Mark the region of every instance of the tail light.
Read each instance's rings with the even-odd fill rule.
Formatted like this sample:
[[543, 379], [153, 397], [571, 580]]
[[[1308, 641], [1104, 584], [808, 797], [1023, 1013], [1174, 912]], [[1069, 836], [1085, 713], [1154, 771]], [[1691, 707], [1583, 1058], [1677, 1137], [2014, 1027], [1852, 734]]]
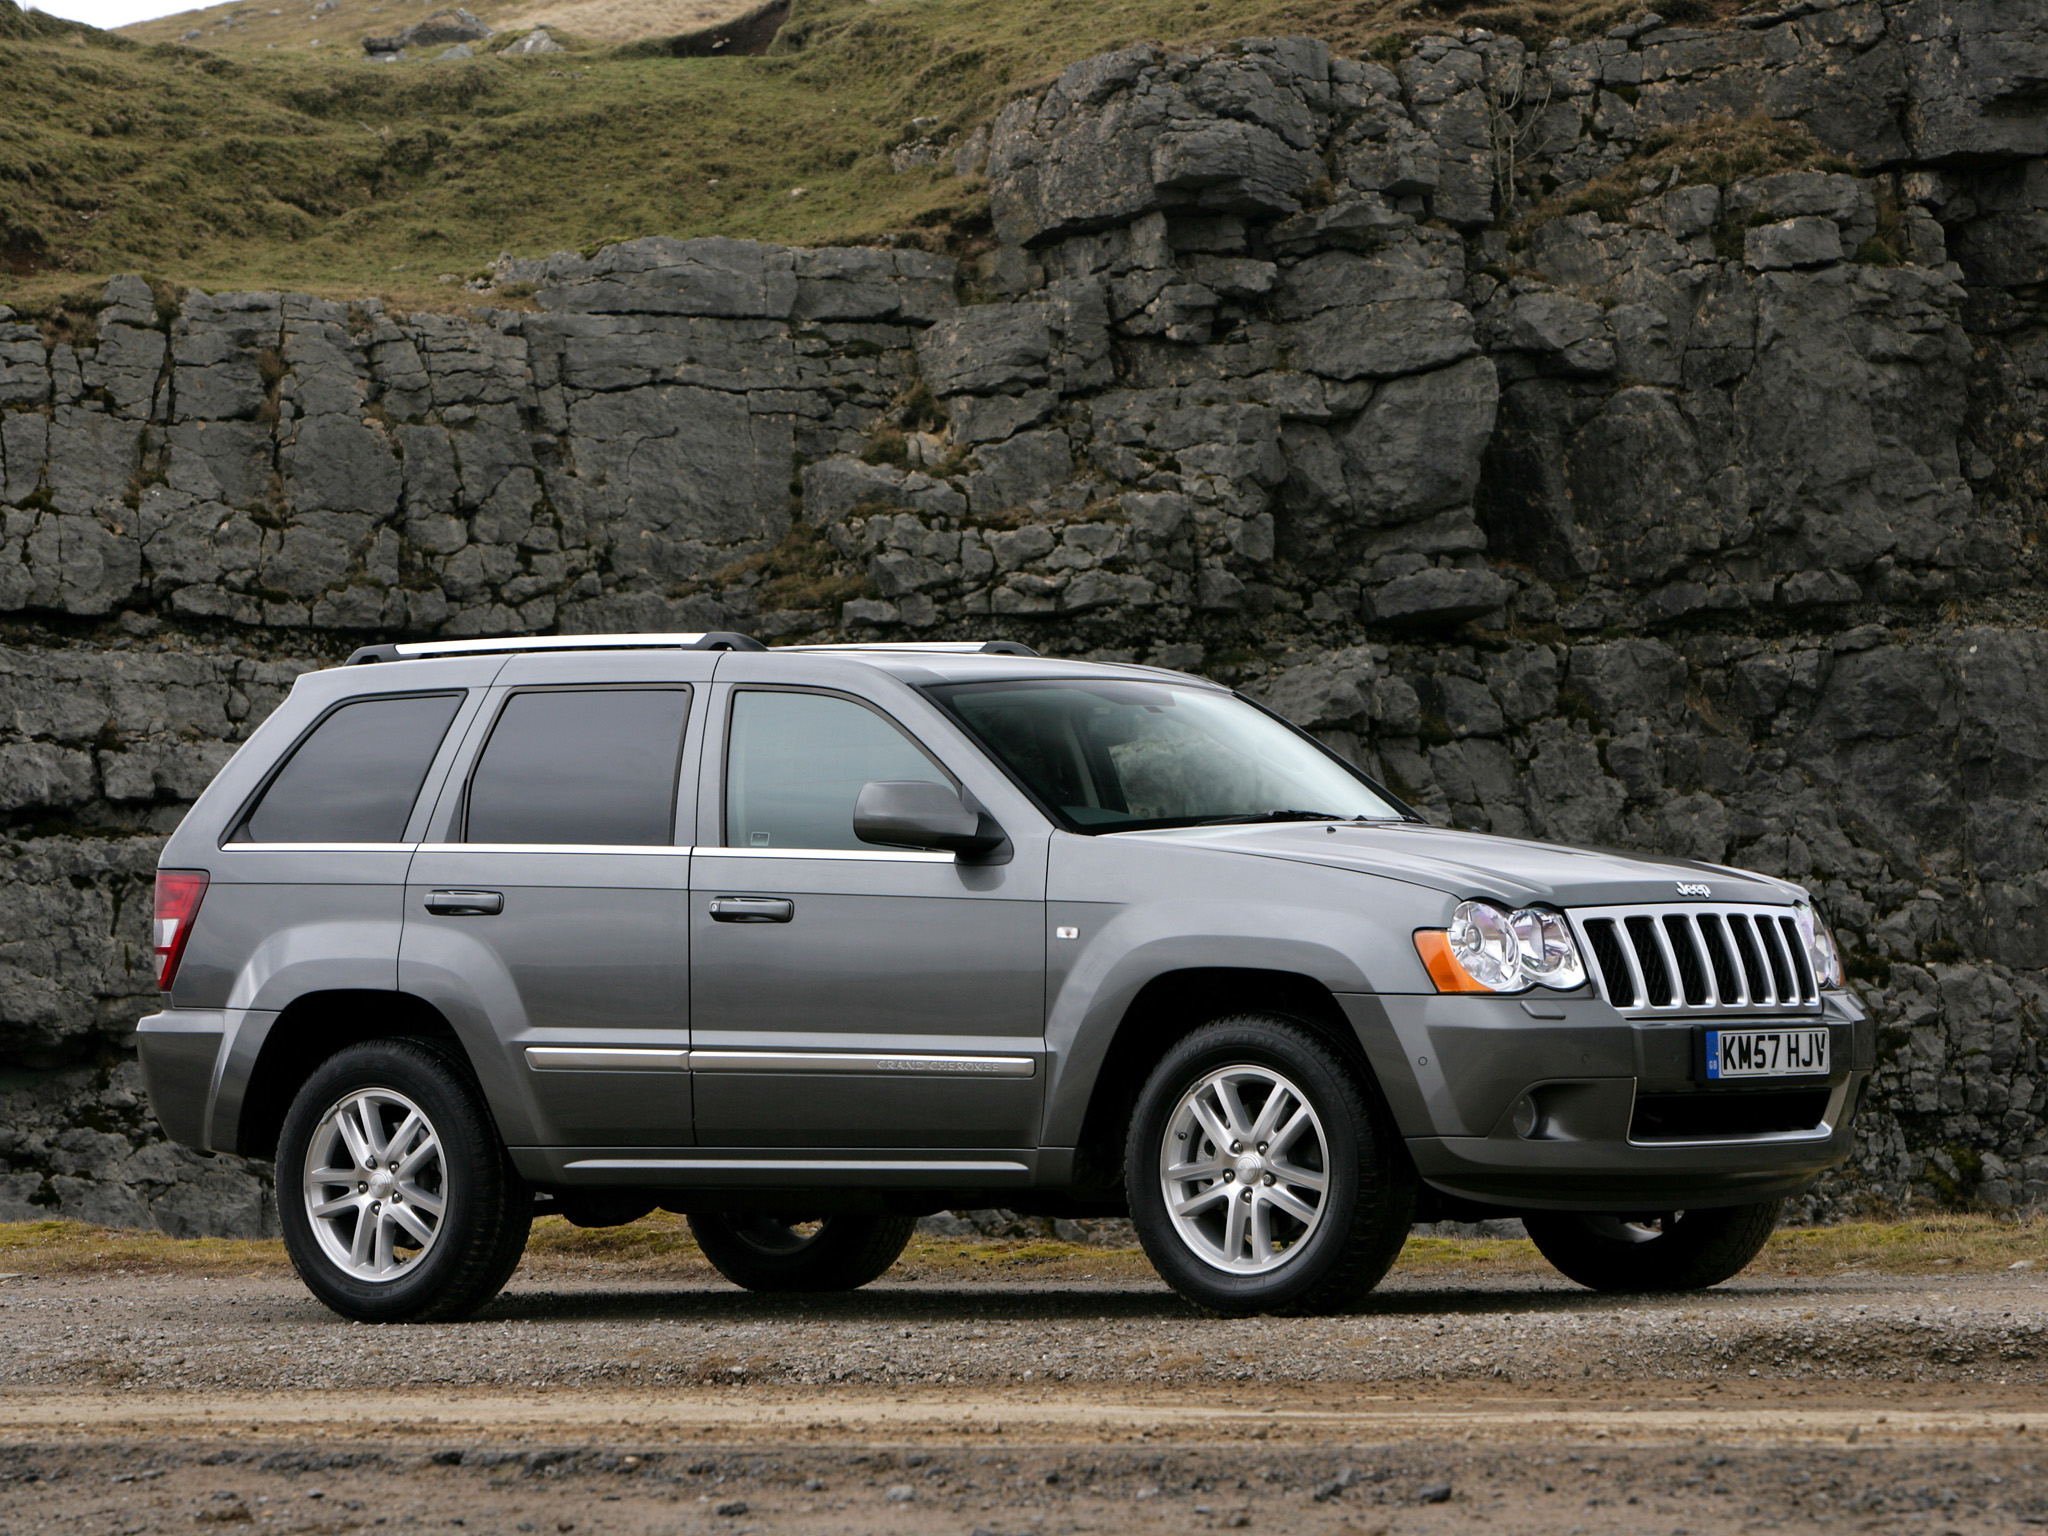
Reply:
[[158, 987], [168, 992], [172, 984], [209, 882], [207, 872], [187, 870], [159, 870], [156, 877], [154, 899], [154, 951], [158, 965]]

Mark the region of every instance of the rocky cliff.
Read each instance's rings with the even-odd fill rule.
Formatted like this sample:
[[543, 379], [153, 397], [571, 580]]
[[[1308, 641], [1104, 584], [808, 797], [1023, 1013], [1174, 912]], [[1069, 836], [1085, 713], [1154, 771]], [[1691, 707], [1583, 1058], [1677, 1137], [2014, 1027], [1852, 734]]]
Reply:
[[54, 1214], [191, 1232], [265, 1229], [265, 1172], [172, 1149], [152, 1136], [123, 1037], [151, 1001], [147, 916], [156, 840], [297, 673], [372, 637], [710, 626], [790, 637], [1009, 635], [1061, 654], [1131, 657], [1212, 672], [1264, 697], [1440, 818], [1503, 832], [1671, 851], [1798, 877], [1823, 898], [1883, 1027], [1880, 1073], [1854, 1162], [1807, 1201], [1814, 1217], [1873, 1201], [2048, 1202], [2048, 976], [2048, 634], [2041, 625], [2042, 450], [2048, 419], [2048, 20], [2025, 3], [1797, 3], [1707, 32], [1641, 18], [1594, 41], [1536, 51], [1484, 31], [1423, 39], [1382, 61], [1335, 58], [1313, 39], [1265, 39], [1189, 56], [1138, 47], [1078, 64], [961, 149], [962, 170], [988, 177], [997, 241], [967, 265], [911, 249], [808, 250], [662, 238], [501, 268], [502, 309], [468, 320], [274, 293], [170, 295], [117, 279], [95, 313], [0, 318], [0, 810], [9, 818], [0, 1001], [0, 1220]]

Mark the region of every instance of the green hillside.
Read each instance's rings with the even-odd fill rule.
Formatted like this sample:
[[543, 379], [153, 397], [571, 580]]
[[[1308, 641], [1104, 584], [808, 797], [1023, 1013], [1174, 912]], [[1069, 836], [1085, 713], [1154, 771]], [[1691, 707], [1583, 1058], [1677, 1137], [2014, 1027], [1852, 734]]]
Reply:
[[[289, 288], [447, 307], [461, 296], [442, 276], [470, 277], [504, 251], [527, 256], [647, 234], [726, 234], [814, 245], [905, 233], [933, 245], [971, 244], [985, 223], [985, 195], [944, 165], [895, 174], [887, 154], [924, 117], [935, 140], [964, 132], [1074, 60], [1140, 39], [1178, 45], [1262, 33], [1314, 33], [1350, 49], [1465, 23], [1517, 30], [1533, 41], [1603, 28], [1640, 7], [1575, 0], [1473, 8], [1448, 0], [800, 0], [768, 55], [732, 58], [639, 57], [611, 45], [515, 59], [381, 65], [302, 52], [226, 55], [194, 45], [150, 44], [50, 20], [0, 0], [0, 79], [7, 81], [0, 144], [0, 301], [31, 309], [95, 288], [115, 270], [212, 289]], [[1677, 0], [1662, 10], [1704, 20], [1731, 0]]]
[[[359, 55], [365, 35], [389, 35], [458, 3], [499, 32], [510, 36], [544, 21], [557, 31], [608, 42], [678, 34], [748, 9], [754, 0], [450, 0], [446, 7], [433, 0], [298, 0], [275, 4], [225, 0], [219, 3], [123, 26], [119, 34], [143, 43], [189, 42], [212, 51], [240, 54], [284, 50], [330, 49], [329, 56], [352, 62]], [[502, 46], [501, 38], [492, 38], [491, 48]]]

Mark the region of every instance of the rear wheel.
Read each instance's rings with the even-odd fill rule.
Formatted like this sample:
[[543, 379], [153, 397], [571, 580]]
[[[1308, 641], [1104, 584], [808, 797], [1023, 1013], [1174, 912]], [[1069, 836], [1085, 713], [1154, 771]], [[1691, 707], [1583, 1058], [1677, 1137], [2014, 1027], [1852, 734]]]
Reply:
[[470, 1315], [497, 1294], [520, 1260], [532, 1220], [532, 1192], [513, 1168], [467, 1065], [418, 1040], [390, 1039], [351, 1045], [317, 1068], [287, 1109], [278, 1151], [279, 1211], [287, 1250], [299, 1275], [315, 1296], [342, 1315], [366, 1322], [453, 1320]]
[[789, 1292], [841, 1291], [859, 1288], [887, 1272], [907, 1245], [917, 1223], [914, 1216], [842, 1214], [819, 1218], [766, 1213], [694, 1212], [689, 1215], [690, 1228], [705, 1256], [726, 1278], [749, 1290]]
[[1702, 1289], [1721, 1283], [1743, 1270], [1762, 1249], [1778, 1223], [1782, 1200], [1750, 1205], [1632, 1217], [1585, 1213], [1533, 1212], [1523, 1216], [1530, 1237], [1547, 1260], [1565, 1276], [1592, 1289], [1610, 1292], [1654, 1292]]
[[1206, 1025], [1173, 1046], [1140, 1092], [1127, 1143], [1126, 1184], [1137, 1234], [1162, 1278], [1196, 1305], [1220, 1314], [1335, 1312], [1354, 1308], [1384, 1275], [1405, 1242], [1414, 1204], [1415, 1180], [1385, 1108], [1367, 1080], [1317, 1035], [1289, 1019], [1245, 1014]]

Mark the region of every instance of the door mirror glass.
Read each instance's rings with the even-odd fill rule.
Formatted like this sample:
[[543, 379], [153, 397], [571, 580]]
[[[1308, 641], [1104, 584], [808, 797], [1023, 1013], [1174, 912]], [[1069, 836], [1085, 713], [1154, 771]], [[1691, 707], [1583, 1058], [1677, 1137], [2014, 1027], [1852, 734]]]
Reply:
[[859, 793], [853, 816], [854, 833], [866, 843], [952, 852], [966, 858], [984, 858], [1007, 845], [1002, 829], [986, 814], [970, 807], [959, 793], [945, 785], [919, 781], [877, 781], [866, 784]]

